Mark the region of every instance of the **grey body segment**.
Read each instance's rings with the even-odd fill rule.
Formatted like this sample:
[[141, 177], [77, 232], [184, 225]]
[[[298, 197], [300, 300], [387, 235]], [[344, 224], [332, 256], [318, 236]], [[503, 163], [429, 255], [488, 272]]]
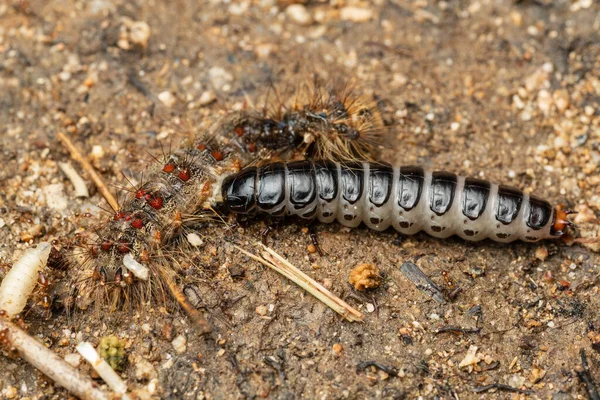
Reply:
[[428, 171], [416, 166], [394, 167], [388, 164], [367, 162], [343, 164], [326, 161], [299, 161], [288, 163], [272, 163], [258, 168], [249, 168], [226, 178], [221, 186], [222, 205], [231, 212], [250, 215], [265, 214], [277, 216], [296, 216], [307, 220], [317, 219], [325, 224], [336, 220], [344, 226], [356, 227], [363, 223], [373, 230], [382, 231], [392, 227], [402, 234], [414, 234], [423, 230], [434, 237], [444, 238], [455, 235], [472, 242], [488, 238], [500, 242], [511, 242], [515, 240], [532, 241], [557, 237], [552, 228], [555, 217], [553, 208], [548, 202], [513, 188], [477, 179], [467, 178], [443, 171]]

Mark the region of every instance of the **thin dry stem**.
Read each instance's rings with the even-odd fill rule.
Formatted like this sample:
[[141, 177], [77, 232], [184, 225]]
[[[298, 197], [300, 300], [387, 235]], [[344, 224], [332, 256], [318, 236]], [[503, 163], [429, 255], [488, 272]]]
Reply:
[[294, 266], [272, 249], [260, 243], [256, 243], [256, 247], [262, 247], [261, 257], [249, 252], [238, 246], [234, 246], [244, 254], [283, 275], [301, 287], [347, 320], [352, 322], [364, 320], [364, 316], [361, 312], [355, 309], [314, 280]]
[[0, 317], [0, 331], [6, 331], [8, 335], [8, 339], [9, 345], [16, 349], [21, 357], [54, 381], [58, 385], [63, 387], [73, 394], [82, 399], [99, 400], [107, 400], [109, 397], [105, 392], [101, 391], [93, 381], [72, 367], [57, 355], [27, 333], [9, 321]]
[[96, 186], [111, 207], [115, 212], [119, 210], [119, 205], [117, 201], [111, 193], [100, 176], [96, 172], [93, 167], [75, 146], [67, 136], [62, 132], [58, 132], [57, 136], [69, 151], [73, 159], [79, 163], [90, 176]]
[[212, 332], [212, 328], [202, 313], [195, 308], [178, 288], [170, 277], [161, 269], [160, 270], [161, 277], [173, 298], [175, 298], [178, 303], [187, 314], [190, 319], [191, 319], [199, 334], [207, 334]]

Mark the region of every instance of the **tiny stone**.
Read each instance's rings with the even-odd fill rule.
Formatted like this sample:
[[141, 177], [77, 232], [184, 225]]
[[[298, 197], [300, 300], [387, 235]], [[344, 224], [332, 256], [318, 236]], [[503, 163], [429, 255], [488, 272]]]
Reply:
[[151, 363], [145, 359], [141, 359], [135, 363], [135, 375], [137, 380], [149, 380], [157, 378], [157, 372]]
[[375, 309], [374, 305], [371, 303], [367, 303], [366, 306], [366, 311], [370, 313], [374, 311]]
[[158, 94], [158, 98], [165, 106], [170, 108], [171, 107], [175, 104], [176, 99], [170, 91], [164, 91]]
[[0, 228], [4, 227], [6, 224], [4, 220], [5, 219], [0, 218]]
[[312, 254], [316, 253], [317, 249], [316, 251], [316, 246], [312, 244], [309, 244], [307, 247], [307, 251]]
[[457, 132], [460, 127], [460, 123], [456, 122], [452, 122], [450, 126], [451, 130]]
[[210, 104], [216, 100], [216, 97], [214, 92], [210, 90], [207, 90], [202, 93], [198, 101], [199, 105], [201, 106], [205, 106]]
[[300, 4], [292, 4], [286, 8], [286, 15], [293, 21], [297, 24], [303, 26], [310, 25], [313, 21], [312, 17], [304, 5]]
[[429, 348], [425, 350], [425, 355], [428, 356], [432, 355], [433, 354], [433, 350]]
[[81, 357], [79, 354], [75, 353], [70, 353], [72, 354], [67, 354], [64, 358], [65, 362], [74, 367], [75, 368], [76, 368], [80, 365], [81, 361]]
[[204, 243], [203, 241], [198, 234], [194, 233], [189, 233], [186, 237], [188, 241], [191, 245], [195, 247], [199, 247], [203, 245]]
[[182, 354], [186, 351], [187, 346], [186, 348], [187, 341], [185, 336], [181, 334], [176, 337], [171, 343], [173, 347], [177, 353]]
[[3, 397], [7, 399], [12, 399], [17, 397], [18, 393], [16, 388], [12, 386], [8, 386], [7, 388], [2, 391]]
[[268, 311], [267, 307], [263, 305], [259, 305], [261, 306], [257, 306], [255, 310], [258, 315], [263, 316], [267, 315]]
[[209, 71], [208, 75], [211, 82], [213, 86], [217, 89], [221, 89], [227, 84], [233, 81], [233, 76], [223, 68], [214, 66]]
[[133, 44], [137, 45], [145, 49], [148, 45], [149, 39], [151, 35], [151, 30], [149, 26], [146, 22], [142, 21], [136, 21], [131, 24], [130, 29], [129, 38]]
[[548, 251], [547, 247], [542, 245], [535, 250], [535, 257], [541, 261], [544, 261], [548, 256]]
[[332, 350], [339, 356], [343, 350], [343, 346], [341, 344], [337, 343], [336, 343], [332, 346]]
[[348, 6], [341, 9], [340, 18], [344, 21], [360, 22], [364, 22], [369, 20], [373, 18], [373, 11], [368, 8], [355, 7], [351, 6]]

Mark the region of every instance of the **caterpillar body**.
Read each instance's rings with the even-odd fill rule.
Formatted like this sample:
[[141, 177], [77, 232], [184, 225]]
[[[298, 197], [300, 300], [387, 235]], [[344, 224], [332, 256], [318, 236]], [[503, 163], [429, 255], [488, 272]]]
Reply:
[[293, 152], [299, 150], [308, 158], [344, 161], [359, 159], [370, 160], [374, 158], [373, 152], [380, 141], [383, 130], [383, 121], [376, 104], [365, 96], [358, 96], [347, 86], [322, 89], [317, 87], [301, 90], [292, 104], [282, 104], [275, 110], [246, 110], [229, 115], [220, 125], [218, 132], [222, 136], [231, 138], [232, 143], [243, 153], [257, 156], [263, 150], [279, 153]]
[[514, 188], [440, 171], [430, 171], [414, 166], [394, 167], [389, 164], [368, 162], [342, 163], [327, 161], [299, 161], [287, 163], [272, 163], [258, 167], [250, 167], [223, 179], [220, 193], [212, 200], [223, 209], [238, 214], [254, 215], [262, 213], [277, 216], [291, 215], [310, 220], [315, 218], [324, 223], [338, 222], [349, 227], [356, 227], [362, 223], [374, 230], [382, 231], [392, 227], [402, 234], [414, 234], [422, 230], [435, 237], [444, 238], [455, 235], [472, 242], [487, 238], [500, 242], [524, 241], [533, 242], [562, 236], [568, 223], [565, 212], [558, 207], [554, 209], [548, 202]]

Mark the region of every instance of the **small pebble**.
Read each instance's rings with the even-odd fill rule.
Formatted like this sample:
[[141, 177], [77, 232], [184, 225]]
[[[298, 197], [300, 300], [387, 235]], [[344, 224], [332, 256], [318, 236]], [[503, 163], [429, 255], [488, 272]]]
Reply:
[[535, 257], [541, 261], [544, 261], [548, 256], [548, 249], [547, 247], [542, 245], [535, 250]]
[[150, 362], [144, 359], [140, 359], [135, 364], [135, 376], [137, 380], [151, 380], [157, 378], [157, 371]]
[[304, 5], [300, 4], [292, 4], [286, 8], [286, 16], [298, 25], [305, 26], [309, 25], [313, 22], [313, 18]]
[[351, 6], [348, 6], [341, 9], [340, 16], [341, 20], [345, 21], [360, 22], [364, 22], [369, 20], [373, 18], [373, 10], [368, 8], [355, 7]]
[[216, 97], [214, 92], [210, 90], [207, 90], [202, 93], [198, 101], [199, 106], [204, 106], [208, 105], [212, 103], [216, 100]]
[[366, 306], [366, 311], [370, 313], [375, 311], [375, 306], [371, 303], [367, 303]]
[[164, 91], [158, 94], [158, 98], [165, 106], [170, 108], [171, 107], [175, 104], [176, 100], [175, 96], [169, 91]]
[[203, 245], [204, 243], [203, 241], [198, 234], [191, 232], [193, 233], [189, 233], [186, 237], [188, 241], [191, 245], [195, 247], [199, 247]]
[[209, 71], [208, 75], [211, 82], [215, 89], [221, 90], [227, 84], [233, 81], [233, 77], [231, 74], [221, 67], [213, 66]]
[[185, 336], [183, 335], [178, 335], [171, 343], [174, 349], [177, 353], [181, 354], [185, 353], [185, 352], [187, 348], [187, 341]]
[[267, 315], [268, 311], [267, 307], [263, 305], [259, 305], [261, 306], [257, 306], [255, 310], [258, 315], [263, 316]]
[[75, 368], [79, 367], [79, 366], [81, 362], [81, 356], [77, 353], [70, 353], [72, 354], [67, 354], [64, 358], [65, 362]]
[[66, 210], [68, 207], [68, 200], [66, 197], [64, 190], [64, 185], [61, 183], [47, 185], [42, 187], [42, 191], [45, 197], [47, 207], [59, 212]]
[[335, 343], [332, 347], [333, 352], [339, 356], [342, 352], [343, 350], [343, 346], [341, 344], [337, 343]]
[[1, 392], [4, 398], [8, 399], [12, 399], [17, 397], [18, 393], [16, 388], [12, 386], [9, 386]]
[[151, 31], [150, 27], [146, 22], [142, 21], [136, 21], [130, 24], [129, 31], [129, 38], [132, 43], [143, 48], [147, 47], [151, 35]]
[[307, 251], [312, 254], [316, 253], [317, 249], [316, 251], [316, 246], [312, 244], [309, 244], [307, 247]]

